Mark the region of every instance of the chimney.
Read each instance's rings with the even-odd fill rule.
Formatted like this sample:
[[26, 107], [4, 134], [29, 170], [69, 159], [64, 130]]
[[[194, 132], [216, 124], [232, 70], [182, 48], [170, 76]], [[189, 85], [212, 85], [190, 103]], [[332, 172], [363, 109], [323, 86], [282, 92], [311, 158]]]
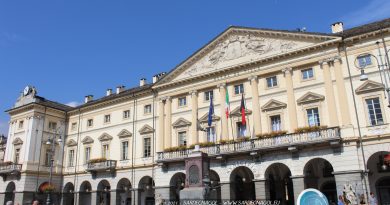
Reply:
[[93, 100], [93, 95], [89, 95], [85, 96], [85, 103], [87, 103]]
[[146, 85], [146, 78], [141, 78], [140, 81], [140, 86], [142, 86]]
[[107, 89], [106, 94], [106, 96], [110, 96], [112, 93], [112, 89]]
[[157, 75], [154, 75], [153, 78], [152, 82], [155, 83], [159, 80], [158, 79]]
[[116, 94], [118, 94], [122, 92], [123, 90], [124, 92], [125, 86], [121, 85], [119, 86], [117, 86], [116, 90]]
[[332, 32], [333, 34], [343, 32], [343, 23], [341, 22], [335, 22], [337, 23], [333, 23], [331, 26]]
[[157, 74], [153, 76], [153, 83], [155, 83], [160, 79], [166, 74], [166, 72], [162, 72], [162, 73]]

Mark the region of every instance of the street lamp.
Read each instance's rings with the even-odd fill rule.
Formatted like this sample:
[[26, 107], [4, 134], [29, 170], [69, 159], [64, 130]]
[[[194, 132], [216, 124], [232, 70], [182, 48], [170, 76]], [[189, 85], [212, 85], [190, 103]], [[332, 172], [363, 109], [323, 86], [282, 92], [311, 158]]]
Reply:
[[[54, 158], [56, 143], [56, 139], [58, 143], [62, 143], [61, 133], [59, 133], [60, 128], [57, 129], [55, 129], [55, 130], [52, 137], [50, 139], [50, 136], [46, 142], [46, 145], [50, 146], [50, 164], [49, 181], [49, 185], [52, 186], [52, 177]], [[51, 191], [49, 191], [48, 194], [46, 203], [47, 205], [51, 205]]]

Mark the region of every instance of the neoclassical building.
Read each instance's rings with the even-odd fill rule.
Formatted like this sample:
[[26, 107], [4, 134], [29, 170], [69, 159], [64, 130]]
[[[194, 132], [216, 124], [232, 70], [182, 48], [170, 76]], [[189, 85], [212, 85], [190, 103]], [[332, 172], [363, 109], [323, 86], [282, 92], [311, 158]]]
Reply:
[[[330, 33], [263, 29], [231, 26], [170, 71], [153, 76], [152, 83], [142, 78], [139, 86], [127, 89], [123, 86], [107, 90], [104, 97], [94, 99], [92, 95], [85, 96], [85, 104], [75, 107], [71, 107], [40, 97], [34, 87], [27, 87], [12, 108], [7, 111], [10, 116], [8, 139], [4, 162], [0, 166], [0, 174], [4, 177], [0, 187], [0, 200], [5, 202], [11, 200], [20, 203], [30, 203], [34, 198], [45, 202], [48, 189], [54, 191], [51, 197], [54, 203], [91, 205], [110, 204], [158, 204], [180, 200], [180, 191], [187, 186], [184, 161], [196, 144], [200, 145], [200, 150], [208, 154], [210, 161], [210, 180], [217, 188], [211, 191], [210, 197], [217, 200], [280, 200], [282, 204], [294, 204], [301, 191], [307, 188], [315, 188], [324, 193], [330, 201], [337, 201], [337, 196], [353, 192], [359, 197], [373, 191], [381, 204], [390, 203], [390, 154], [389, 70], [390, 18], [380, 21], [345, 30], [342, 23], [332, 24]], [[51, 161], [53, 189], [49, 189]], [[209, 114], [211, 105], [215, 111]]]

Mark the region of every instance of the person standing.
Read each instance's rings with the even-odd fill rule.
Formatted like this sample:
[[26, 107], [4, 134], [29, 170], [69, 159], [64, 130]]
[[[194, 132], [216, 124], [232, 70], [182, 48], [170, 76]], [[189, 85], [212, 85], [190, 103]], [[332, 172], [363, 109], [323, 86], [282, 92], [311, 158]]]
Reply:
[[378, 205], [378, 202], [373, 192], [370, 192], [369, 201], [369, 205]]
[[345, 205], [344, 200], [342, 195], [339, 195], [338, 200], [338, 204], [336, 205]]

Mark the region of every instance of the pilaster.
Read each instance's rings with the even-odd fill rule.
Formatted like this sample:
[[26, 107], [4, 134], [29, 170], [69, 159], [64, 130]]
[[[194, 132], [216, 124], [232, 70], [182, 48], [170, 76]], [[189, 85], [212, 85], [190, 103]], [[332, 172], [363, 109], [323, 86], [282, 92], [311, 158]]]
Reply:
[[220, 84], [218, 86], [220, 94], [220, 106], [222, 126], [222, 139], [229, 139], [228, 130], [228, 120], [227, 120], [225, 111], [226, 109], [225, 101], [226, 95], [226, 84], [224, 83]]
[[164, 129], [164, 100], [159, 98], [158, 120], [159, 118], [159, 130], [158, 134], [156, 138], [156, 151], [159, 152], [163, 151], [164, 149]]
[[293, 176], [289, 177], [292, 179], [293, 184], [294, 198], [294, 202], [296, 202], [300, 193], [305, 189], [304, 176], [302, 175], [300, 176]]
[[337, 109], [334, 95], [333, 84], [330, 69], [328, 61], [320, 61], [319, 63], [321, 66], [323, 70], [325, 89], [326, 99], [328, 110], [329, 126], [332, 127], [337, 126], [340, 124], [338, 122]]
[[164, 142], [165, 148], [168, 148], [173, 146], [172, 141], [173, 138], [172, 133], [172, 118], [171, 113], [172, 113], [171, 109], [172, 109], [171, 101], [171, 97], [166, 97], [165, 100], [165, 118], [164, 131], [165, 129]]
[[341, 116], [342, 125], [344, 126], [349, 125], [351, 124], [351, 120], [350, 113], [348, 105], [348, 100], [347, 95], [342, 68], [342, 62], [341, 58], [338, 56], [333, 59], [333, 67], [335, 74], [336, 82], [338, 97], [339, 105]]
[[199, 136], [197, 127], [198, 123], [198, 94], [196, 90], [194, 90], [190, 92], [191, 98], [192, 118], [191, 125], [191, 137], [189, 141], [189, 144], [195, 144], [199, 142]]
[[296, 105], [294, 92], [293, 88], [292, 73], [293, 72], [292, 68], [286, 68], [281, 71], [285, 74], [284, 75], [286, 84], [286, 88], [288, 101], [287, 109], [288, 109], [289, 120], [288, 120], [290, 124], [289, 131], [290, 132], [294, 132], [297, 127], [298, 127]]
[[258, 81], [258, 77], [256, 76], [252, 76], [247, 79], [250, 81], [252, 94], [253, 108], [253, 119], [255, 135], [261, 134], [262, 130], [261, 125], [261, 121], [259, 101]]

